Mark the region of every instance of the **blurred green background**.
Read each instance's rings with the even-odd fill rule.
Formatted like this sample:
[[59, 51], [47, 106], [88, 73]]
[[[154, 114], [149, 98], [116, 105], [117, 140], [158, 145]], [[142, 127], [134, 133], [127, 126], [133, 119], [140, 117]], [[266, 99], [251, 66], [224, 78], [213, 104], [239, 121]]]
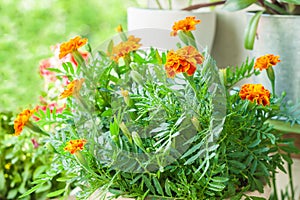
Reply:
[[37, 0], [0, 0], [0, 104], [0, 111], [16, 111], [29, 106], [33, 107], [37, 102], [42, 89], [42, 79], [39, 77], [38, 70], [40, 60], [50, 57], [52, 54], [50, 46], [66, 41], [75, 36], [80, 35], [88, 38], [91, 45], [95, 47], [107, 39], [115, 34], [115, 28], [121, 23], [126, 30], [126, 9], [130, 6], [137, 6], [137, 0]]

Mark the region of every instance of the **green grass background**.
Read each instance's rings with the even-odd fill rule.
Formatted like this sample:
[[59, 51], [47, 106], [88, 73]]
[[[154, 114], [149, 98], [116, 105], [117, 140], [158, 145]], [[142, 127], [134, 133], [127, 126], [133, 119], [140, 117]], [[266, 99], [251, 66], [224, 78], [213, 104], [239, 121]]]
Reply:
[[53, 55], [49, 46], [66, 41], [75, 36], [80, 35], [88, 38], [90, 43], [95, 47], [107, 39], [115, 34], [115, 29], [118, 24], [123, 24], [126, 30], [126, 7], [138, 5], [135, 0], [0, 0], [0, 104], [0, 111], [14, 111], [29, 107], [33, 107], [38, 102], [38, 98], [41, 93], [42, 87], [42, 80], [38, 73], [39, 61]]

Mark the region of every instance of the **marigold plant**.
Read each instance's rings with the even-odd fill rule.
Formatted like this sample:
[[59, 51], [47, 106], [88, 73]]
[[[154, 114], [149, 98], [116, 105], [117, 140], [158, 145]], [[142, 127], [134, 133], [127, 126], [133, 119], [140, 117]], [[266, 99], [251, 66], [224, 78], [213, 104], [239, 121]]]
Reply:
[[[64, 109], [59, 111], [48, 107], [36, 114], [39, 120], [33, 123], [38, 125], [45, 131], [49, 132], [49, 146], [57, 155], [57, 162], [52, 164], [66, 170], [66, 180], [74, 182], [80, 190], [77, 194], [78, 199], [101, 199], [122, 197], [164, 199], [189, 199], [193, 200], [212, 199], [231, 199], [252, 198], [246, 192], [256, 190], [263, 193], [265, 184], [272, 185], [273, 191], [277, 191], [275, 181], [277, 171], [284, 169], [282, 161], [290, 159], [290, 154], [297, 151], [290, 141], [284, 140], [281, 133], [272, 126], [272, 121], [288, 116], [282, 110], [284, 96], [278, 96], [260, 84], [246, 84], [238, 89], [237, 84], [242, 80], [262, 72], [256, 68], [254, 60], [247, 59], [240, 67], [233, 66], [222, 70], [218, 69], [216, 63], [206, 50], [201, 49], [197, 44], [192, 32], [201, 21], [193, 17], [189, 17], [174, 24], [171, 35], [179, 37], [178, 43], [174, 44], [172, 49], [167, 48], [161, 38], [157, 37], [157, 30], [147, 30], [147, 35], [160, 45], [141, 46], [144, 38], [135, 36], [133, 31], [129, 37], [119, 26], [117, 36], [95, 50], [90, 49], [86, 61], [81, 54], [72, 52], [78, 66], [72, 65], [70, 60], [63, 63], [63, 68], [44, 68], [56, 73], [58, 78], [65, 77], [73, 81], [68, 84], [66, 90], [55, 95], [56, 99], [69, 97], [64, 99], [65, 105]], [[44, 174], [42, 181], [55, 178], [55, 174]], [[278, 57], [267, 57], [272, 64], [279, 61]], [[38, 185], [23, 195], [25, 196], [39, 187]], [[65, 85], [60, 85], [60, 92], [64, 89]], [[170, 31], [165, 33], [170, 38]]]

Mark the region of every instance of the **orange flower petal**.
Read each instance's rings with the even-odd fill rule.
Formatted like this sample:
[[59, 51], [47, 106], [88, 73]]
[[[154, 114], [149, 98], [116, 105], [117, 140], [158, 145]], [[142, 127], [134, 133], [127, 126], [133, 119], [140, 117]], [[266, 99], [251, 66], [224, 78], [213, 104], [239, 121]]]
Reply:
[[141, 39], [139, 38], [137, 38], [132, 35], [130, 35], [127, 40], [128, 41], [123, 41], [118, 44], [119, 45], [114, 46], [111, 53], [109, 51], [108, 55], [112, 58], [111, 59], [117, 62], [120, 58], [125, 56], [131, 52], [132, 51], [134, 51], [140, 48], [141, 46], [141, 44], [139, 43]]
[[69, 151], [72, 155], [73, 154], [80, 150], [83, 150], [84, 146], [85, 145], [87, 141], [84, 139], [78, 139], [76, 140], [71, 140], [68, 142], [67, 143], [64, 149], [65, 151]]
[[70, 53], [72, 53], [74, 51], [79, 50], [77, 49], [83, 46], [87, 43], [87, 39], [85, 38], [81, 38], [80, 36], [76, 36], [76, 37], [72, 39], [67, 42], [61, 44], [60, 46], [60, 50], [59, 59], [60, 59], [64, 57]]
[[182, 20], [180, 20], [174, 23], [173, 27], [172, 28], [173, 31], [172, 31], [170, 35], [172, 36], [176, 36], [178, 31], [185, 31], [185, 32], [194, 30], [196, 29], [196, 25], [200, 23], [202, 21], [200, 20], [196, 20], [194, 16], [193, 17], [189, 16]]
[[14, 121], [14, 126], [15, 134], [16, 136], [20, 135], [20, 134], [22, 131], [27, 122], [29, 121], [30, 117], [34, 114], [35, 110], [34, 109], [32, 110], [26, 109], [22, 111], [17, 117]]
[[254, 67], [255, 69], [259, 69], [261, 71], [265, 69], [268, 69], [270, 67], [275, 66], [279, 61], [280, 63], [279, 56], [275, 56], [272, 54], [267, 54], [265, 55], [260, 57], [256, 59], [256, 61]]
[[79, 94], [79, 92], [81, 88], [83, 81], [84, 83], [84, 78], [80, 78], [82, 79], [78, 79], [74, 80], [67, 85], [67, 89], [65, 90], [61, 93], [59, 98], [61, 99], [66, 98], [70, 96]]
[[202, 64], [203, 62], [203, 55], [200, 54], [194, 47], [190, 46], [187, 46], [180, 49], [179, 49], [175, 52], [172, 50], [168, 52], [165, 67], [165, 69], [169, 78], [174, 78], [175, 74], [182, 73], [186, 72], [189, 76], [191, 76], [195, 73], [196, 69], [196, 64]]
[[261, 104], [265, 106], [268, 105], [270, 105], [270, 92], [266, 89], [260, 84], [246, 84], [242, 86], [242, 87], [239, 94], [240, 98], [244, 100], [247, 99], [252, 102], [257, 102], [255, 103], [259, 105]]

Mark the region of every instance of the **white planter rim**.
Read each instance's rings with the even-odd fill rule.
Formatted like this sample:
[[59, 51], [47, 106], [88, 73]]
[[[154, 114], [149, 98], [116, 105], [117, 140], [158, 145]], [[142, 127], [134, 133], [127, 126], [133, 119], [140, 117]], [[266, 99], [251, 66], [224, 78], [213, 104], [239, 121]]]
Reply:
[[154, 12], [171, 13], [176, 13], [180, 12], [185, 13], [191, 13], [189, 14], [196, 13], [205, 13], [209, 14], [214, 13], [216, 12], [213, 10], [200, 9], [198, 10], [188, 11], [177, 9], [170, 10], [166, 9], [149, 8], [142, 8], [134, 7], [130, 7], [129, 6], [128, 11], [131, 10], [138, 10], [146, 12], [148, 11], [151, 12], [156, 11]]
[[[286, 19], [290, 18], [295, 19], [295, 18], [300, 19], [300, 15], [283, 15], [273, 14], [269, 14], [263, 13], [262, 15], [263, 17], [272, 18], [282, 18]], [[255, 15], [256, 13], [260, 11], [261, 10], [256, 10], [258, 11], [248, 11], [247, 14], [251, 15]]]

